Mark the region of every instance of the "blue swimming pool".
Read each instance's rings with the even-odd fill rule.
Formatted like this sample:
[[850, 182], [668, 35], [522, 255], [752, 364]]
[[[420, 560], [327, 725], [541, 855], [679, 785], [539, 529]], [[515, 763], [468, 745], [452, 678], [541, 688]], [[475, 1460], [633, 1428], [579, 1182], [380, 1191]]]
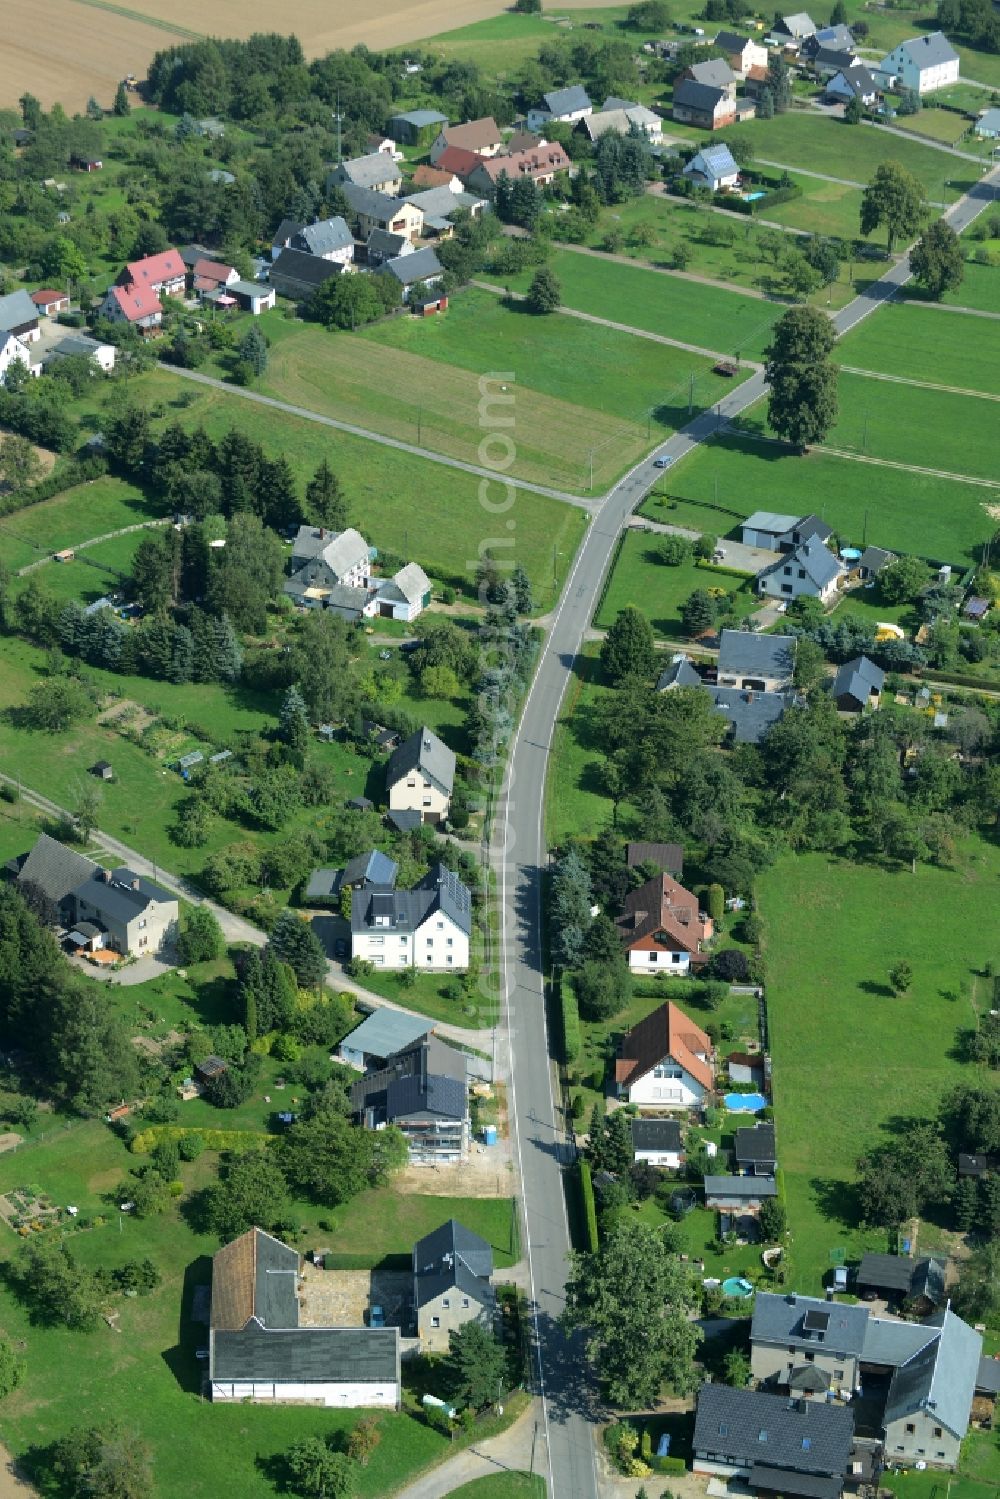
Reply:
[[757, 192], [745, 193], [743, 195], [744, 201], [751, 202], [759, 200], [766, 196], [766, 192], [762, 191], [755, 191]]
[[761, 1093], [731, 1093], [724, 1096], [725, 1107], [731, 1112], [741, 1112], [758, 1113], [767, 1106], [767, 1100]]
[[747, 1299], [754, 1294], [753, 1284], [741, 1277], [730, 1277], [722, 1282], [722, 1291], [727, 1298], [740, 1300]]

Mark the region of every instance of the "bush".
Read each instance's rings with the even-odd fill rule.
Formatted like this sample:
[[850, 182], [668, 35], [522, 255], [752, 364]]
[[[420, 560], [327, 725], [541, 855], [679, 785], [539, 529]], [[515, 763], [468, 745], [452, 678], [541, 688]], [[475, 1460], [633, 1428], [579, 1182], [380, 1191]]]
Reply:
[[650, 1466], [654, 1472], [664, 1475], [682, 1476], [686, 1471], [686, 1463], [682, 1458], [669, 1456], [660, 1458], [653, 1455], [650, 1459]]
[[571, 979], [567, 976], [562, 981], [560, 995], [560, 1011], [562, 1027], [562, 1038], [563, 1061], [570, 1064], [577, 1059], [580, 1053], [581, 1045], [580, 1019], [576, 995]]
[[708, 886], [706, 899], [708, 913], [714, 923], [718, 923], [722, 920], [725, 908], [724, 893], [722, 886], [716, 882]]
[[596, 1209], [590, 1165], [586, 1159], [582, 1158], [578, 1161], [578, 1178], [583, 1220], [583, 1229], [585, 1241], [584, 1248], [590, 1252], [596, 1252], [599, 1245]]

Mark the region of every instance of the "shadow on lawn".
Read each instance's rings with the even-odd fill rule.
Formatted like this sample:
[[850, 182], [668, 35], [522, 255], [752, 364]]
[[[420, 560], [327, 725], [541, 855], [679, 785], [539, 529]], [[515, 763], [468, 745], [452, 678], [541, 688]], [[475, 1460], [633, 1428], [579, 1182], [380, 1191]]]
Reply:
[[[196, 1356], [197, 1350], [208, 1346], [209, 1330], [207, 1322], [195, 1321], [193, 1317], [197, 1289], [204, 1288], [207, 1292], [211, 1284], [211, 1259], [206, 1255], [201, 1255], [186, 1267], [180, 1304], [177, 1342], [174, 1347], [164, 1350], [161, 1356], [181, 1389], [188, 1393], [201, 1394], [203, 1375], [207, 1374], [207, 1361], [199, 1361]], [[207, 1317], [208, 1299], [203, 1295], [197, 1299], [203, 1303]]]
[[813, 1177], [809, 1179], [809, 1186], [820, 1212], [826, 1219], [840, 1223], [858, 1222], [860, 1218], [860, 1206], [857, 1191], [853, 1184], [839, 1180]]

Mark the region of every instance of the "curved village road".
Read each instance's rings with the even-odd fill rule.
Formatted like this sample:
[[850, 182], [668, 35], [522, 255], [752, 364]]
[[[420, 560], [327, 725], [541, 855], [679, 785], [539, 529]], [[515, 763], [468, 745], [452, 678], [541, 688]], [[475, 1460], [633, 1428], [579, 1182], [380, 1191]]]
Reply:
[[[598, 1488], [592, 1422], [598, 1410], [598, 1391], [584, 1358], [581, 1338], [565, 1339], [556, 1324], [563, 1307], [569, 1235], [561, 1168], [573, 1157], [573, 1146], [556, 1111], [544, 1001], [544, 965], [541, 879], [549, 859], [544, 826], [544, 797], [548, 756], [563, 698], [619, 534], [661, 471], [654, 466], [654, 456], [678, 460], [765, 394], [765, 378], [758, 372], [711, 411], [704, 412], [636, 467], [606, 496], [592, 521], [564, 586], [512, 744], [497, 816], [496, 875], [501, 904], [502, 977], [511, 1074], [510, 1121], [521, 1175], [527, 1260], [551, 1499], [597, 1499]], [[895, 293], [911, 274], [905, 256], [832, 320], [839, 335], [848, 332]], [[994, 199], [1000, 168], [953, 207], [947, 216], [956, 230], [963, 228]]]

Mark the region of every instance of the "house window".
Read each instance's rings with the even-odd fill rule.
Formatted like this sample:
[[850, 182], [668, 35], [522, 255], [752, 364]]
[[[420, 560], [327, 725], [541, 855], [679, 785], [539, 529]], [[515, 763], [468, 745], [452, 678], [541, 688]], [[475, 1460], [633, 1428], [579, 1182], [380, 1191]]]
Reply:
[[454, 959], [453, 955], [449, 954], [446, 957], [446, 963], [450, 965], [454, 964]]
[[143, 917], [139, 919], [138, 924], [139, 929], [145, 928], [147, 924], [147, 918]]
[[440, 1320], [439, 1316], [432, 1316], [431, 1320], [431, 1324], [432, 1328], [440, 1328]]
[[800, 580], [804, 580], [806, 576], [805, 569], [798, 569], [798, 576]]
[[790, 565], [784, 567], [783, 571], [785, 576], [791, 576], [792, 572], [792, 568]]
[[455, 940], [451, 938], [447, 938], [446, 943], [448, 947], [452, 947]]
[[781, 584], [781, 592], [788, 594], [793, 594], [793, 586], [790, 584]]
[[431, 802], [431, 796], [424, 796], [422, 800], [422, 805], [425, 807], [430, 807], [432, 803]]
[[651, 951], [648, 955], [648, 961], [651, 965], [657, 963], [658, 959], [658, 953], [655, 951]]
[[834, 1377], [837, 1379], [843, 1379], [844, 1375], [844, 1369], [834, 1369]]
[[428, 946], [432, 946], [433, 942], [433, 937], [429, 936], [425, 939]]
[[462, 1300], [462, 1309], [468, 1309], [470, 1304], [469, 1298], [465, 1297]]
[[907, 1434], [915, 1434], [915, 1424], [911, 1423], [906, 1423], [905, 1429]]
[[815, 1354], [812, 1352], [806, 1352], [804, 1356], [807, 1363], [808, 1362], [814, 1362], [815, 1358]]
[[436, 925], [439, 930], [443, 929], [444, 925], [443, 920], [437, 920]]
[[680, 963], [682, 960], [682, 954], [674, 952], [670, 954], [671, 959], [671, 963], [675, 965]]
[[407, 780], [406, 784], [408, 788], [416, 788], [416, 782], [415, 778], [411, 778]]
[[939, 1426], [935, 1426], [932, 1433], [935, 1438], [941, 1438], [943, 1434], [942, 1428]]
[[937, 1458], [944, 1459], [946, 1455], [943, 1450], [939, 1450], [935, 1453]]

